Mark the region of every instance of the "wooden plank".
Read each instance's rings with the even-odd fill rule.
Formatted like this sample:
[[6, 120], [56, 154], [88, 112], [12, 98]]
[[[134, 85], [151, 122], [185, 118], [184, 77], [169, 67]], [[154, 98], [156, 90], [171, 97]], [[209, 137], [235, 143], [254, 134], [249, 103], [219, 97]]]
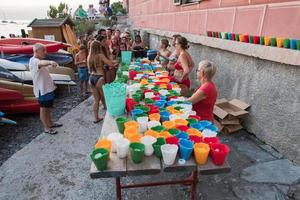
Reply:
[[198, 172], [203, 175], [210, 175], [224, 173], [229, 173], [231, 170], [231, 168], [227, 160], [225, 161], [224, 165], [220, 166], [218, 166], [214, 164], [213, 163], [210, 157], [209, 156], [207, 163], [204, 165], [198, 165]]
[[170, 172], [187, 171], [192, 171], [197, 169], [197, 166], [193, 157], [192, 155], [191, 158], [184, 163], [186, 164], [180, 164], [178, 163], [179, 157], [179, 155], [177, 155], [176, 159], [173, 165], [165, 165], [162, 160], [162, 167], [164, 172]]
[[127, 158], [127, 175], [131, 176], [142, 175], [148, 175], [157, 174], [161, 172], [161, 166], [160, 161], [155, 155], [149, 156], [145, 156], [143, 162], [139, 164], [137, 164], [133, 163], [133, 162], [130, 155]]

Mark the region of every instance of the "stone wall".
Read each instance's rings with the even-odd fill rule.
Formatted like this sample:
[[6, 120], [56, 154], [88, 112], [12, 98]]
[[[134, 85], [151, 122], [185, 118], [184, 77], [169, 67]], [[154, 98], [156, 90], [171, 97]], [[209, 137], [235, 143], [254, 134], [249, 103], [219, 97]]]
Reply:
[[[300, 66], [294, 66], [266, 60], [231, 52], [194, 43], [191, 43], [189, 51], [193, 58], [196, 64], [203, 59], [207, 59], [213, 61], [218, 67], [218, 71], [214, 80], [219, 90], [219, 98], [225, 98], [229, 99], [236, 98], [240, 99], [250, 104], [249, 114], [244, 122], [244, 126], [250, 133], [254, 133], [258, 138], [271, 145], [290, 159], [300, 163], [300, 88]], [[149, 41], [150, 47], [156, 49], [162, 36], [154, 34], [150, 34]], [[190, 77], [193, 81], [193, 88], [197, 85], [195, 69]]]

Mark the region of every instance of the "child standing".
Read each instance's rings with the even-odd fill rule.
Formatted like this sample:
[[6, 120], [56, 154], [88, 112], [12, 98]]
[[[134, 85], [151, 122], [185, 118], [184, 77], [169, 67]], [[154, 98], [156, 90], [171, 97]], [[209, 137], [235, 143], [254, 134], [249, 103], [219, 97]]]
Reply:
[[79, 52], [76, 54], [75, 59], [75, 64], [78, 68], [78, 73], [80, 84], [80, 95], [83, 96], [87, 94], [88, 88], [88, 80], [89, 80], [87, 62], [87, 50], [86, 46], [82, 45], [81, 44]]

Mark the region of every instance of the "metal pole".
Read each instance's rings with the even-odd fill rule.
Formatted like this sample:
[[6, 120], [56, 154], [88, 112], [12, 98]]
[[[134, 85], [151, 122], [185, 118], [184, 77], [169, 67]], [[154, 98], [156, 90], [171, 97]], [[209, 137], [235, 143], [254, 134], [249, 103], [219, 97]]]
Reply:
[[116, 177], [116, 198], [117, 200], [121, 200], [122, 199], [121, 194], [121, 190], [120, 177]]

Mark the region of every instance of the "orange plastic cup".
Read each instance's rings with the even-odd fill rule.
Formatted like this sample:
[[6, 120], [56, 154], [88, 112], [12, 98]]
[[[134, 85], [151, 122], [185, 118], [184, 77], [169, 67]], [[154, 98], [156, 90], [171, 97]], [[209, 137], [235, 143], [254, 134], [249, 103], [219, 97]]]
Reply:
[[162, 138], [166, 138], [165, 139], [169, 137], [173, 137], [172, 136], [168, 131], [162, 131], [164, 132], [160, 132], [158, 135], [158, 137]]
[[245, 36], [241, 34], [240, 36], [239, 34], [239, 41], [244, 42], [245, 38]]
[[202, 133], [198, 130], [194, 128], [189, 128], [187, 131], [187, 132], [189, 135], [193, 135], [197, 136], [202, 137]]
[[167, 84], [161, 84], [159, 87], [162, 89], [166, 89], [167, 88]]
[[153, 130], [147, 130], [144, 134], [144, 136], [148, 136], [146, 135], [152, 136], [156, 138], [158, 137], [159, 133]]
[[110, 140], [106, 139], [99, 139], [95, 145], [95, 147], [96, 149], [101, 148], [103, 148], [109, 151], [110, 152], [111, 152], [112, 144], [112, 142]]
[[170, 112], [175, 110], [176, 109], [172, 106], [168, 106], [167, 108], [166, 106], [166, 110]]
[[149, 117], [150, 121], [160, 121], [160, 114], [158, 113], [153, 113], [149, 115]]
[[283, 48], [281, 47], [283, 47], [283, 42], [284, 38], [277, 38], [277, 47]]
[[176, 123], [173, 121], [165, 121], [161, 124], [168, 130], [176, 127]]
[[129, 139], [134, 135], [138, 134], [138, 129], [135, 127], [128, 127], [130, 128], [125, 128], [124, 133], [124, 137], [128, 139]]
[[139, 126], [137, 122], [132, 120], [131, 121], [125, 122], [124, 125], [125, 129], [129, 128], [133, 128], [138, 129]]
[[187, 126], [188, 125], [188, 121], [184, 119], [177, 119], [175, 120], [176, 126], [176, 127], [179, 126]]
[[206, 164], [209, 153], [210, 152], [210, 148], [208, 144], [202, 143], [198, 143], [194, 144], [194, 154], [196, 161], [198, 165], [202, 165]]
[[270, 46], [270, 38], [268, 37], [264, 37], [264, 43], [266, 46]]
[[134, 134], [136, 135], [132, 135], [129, 139], [130, 143], [136, 142], [141, 143], [141, 138], [143, 137], [139, 134]]

